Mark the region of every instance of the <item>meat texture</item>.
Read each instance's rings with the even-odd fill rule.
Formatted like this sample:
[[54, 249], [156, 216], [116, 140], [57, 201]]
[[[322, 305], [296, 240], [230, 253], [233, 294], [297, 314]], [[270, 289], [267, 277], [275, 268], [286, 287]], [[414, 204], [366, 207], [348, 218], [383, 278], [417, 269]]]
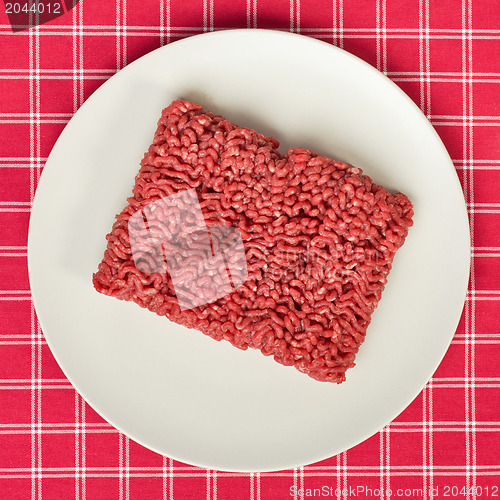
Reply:
[[355, 356], [364, 339], [372, 314], [379, 302], [396, 252], [404, 242], [412, 222], [413, 208], [407, 196], [400, 193], [393, 194], [375, 183], [358, 168], [300, 148], [292, 148], [284, 156], [277, 150], [279, 143], [248, 128], [240, 127], [188, 101], [175, 101], [162, 112], [152, 144], [142, 160], [131, 197], [107, 236], [107, 248], [92, 282], [98, 292], [137, 304], [186, 327], [196, 329], [217, 340], [225, 339], [240, 349], [255, 348], [284, 365], [291, 366], [319, 381], [344, 382], [346, 370], [355, 365]]

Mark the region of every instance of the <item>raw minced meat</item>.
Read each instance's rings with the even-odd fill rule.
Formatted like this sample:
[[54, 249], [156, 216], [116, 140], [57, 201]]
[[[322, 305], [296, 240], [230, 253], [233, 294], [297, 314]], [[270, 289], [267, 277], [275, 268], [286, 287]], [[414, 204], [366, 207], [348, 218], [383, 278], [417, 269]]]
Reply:
[[[131, 197], [108, 235], [104, 258], [93, 278], [94, 287], [101, 293], [134, 302], [177, 323], [199, 330], [217, 340], [225, 339], [240, 349], [255, 348], [284, 365], [291, 365], [318, 381], [343, 382], [347, 368], [354, 366], [355, 356], [364, 339], [372, 314], [380, 299], [396, 252], [404, 242], [413, 216], [412, 204], [403, 193], [392, 194], [375, 183], [358, 168], [299, 148], [290, 149], [285, 155], [279, 154], [277, 141], [232, 123], [188, 101], [175, 101], [163, 111], [151, 146], [143, 158]], [[158, 245], [148, 253], [144, 245], [134, 248], [133, 222], [136, 218], [147, 233], [177, 239], [177, 249], [195, 254], [193, 241], [202, 241], [197, 237], [183, 238], [184, 228], [161, 209], [161, 203], [170, 197], [180, 214], [201, 214], [196, 227], [209, 229], [211, 233], [210, 247], [216, 255], [214, 234], [218, 228], [233, 228], [244, 252], [230, 264], [231, 285], [223, 296], [207, 295], [189, 308], [179, 294], [184, 279], [193, 279], [201, 295], [211, 289], [221, 292], [213, 273], [190, 273], [185, 270], [208, 260], [209, 256], [198, 252], [195, 260], [181, 259], [184, 278], [174, 276], [165, 247]], [[189, 199], [186, 193], [196, 193], [197, 210], [182, 205]], [[194, 224], [186, 215], [184, 225]]]

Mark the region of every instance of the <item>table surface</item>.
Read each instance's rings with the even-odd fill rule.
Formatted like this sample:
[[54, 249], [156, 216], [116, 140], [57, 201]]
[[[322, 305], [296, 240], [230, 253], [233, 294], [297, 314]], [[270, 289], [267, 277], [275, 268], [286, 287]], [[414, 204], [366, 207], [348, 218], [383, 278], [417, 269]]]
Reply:
[[[341, 0], [334, 2], [323, 0], [169, 0], [161, 2], [81, 0], [73, 9], [67, 0], [61, 16], [35, 28], [13, 31], [4, 7], [0, 3], [0, 499], [185, 499], [374, 498], [492, 498], [500, 496], [500, 26], [500, 3], [495, 0], [466, 1], [392, 0]], [[86, 98], [119, 69], [157, 47], [199, 33], [226, 28], [264, 28], [292, 31], [323, 40], [353, 53], [384, 72], [416, 102], [437, 130], [450, 154], [462, 184], [470, 218], [473, 251], [470, 283], [462, 319], [446, 356], [429, 383], [410, 406], [380, 432], [354, 448], [317, 464], [280, 472], [243, 474], [201, 469], [155, 454], [129, 439], [100, 418], [80, 397], [55, 363], [41, 331], [31, 299], [27, 268], [27, 233], [32, 201], [45, 161], [62, 129]]]

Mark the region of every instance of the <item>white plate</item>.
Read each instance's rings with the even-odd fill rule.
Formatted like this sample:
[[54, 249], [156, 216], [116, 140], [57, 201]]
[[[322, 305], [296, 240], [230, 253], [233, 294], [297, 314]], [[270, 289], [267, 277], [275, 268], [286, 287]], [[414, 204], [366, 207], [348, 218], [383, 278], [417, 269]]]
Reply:
[[[372, 67], [353, 56], [323, 42], [293, 34], [261, 30], [235, 30], [194, 36], [154, 51], [121, 70], [90, 97], [65, 128], [48, 159], [35, 197], [29, 235], [29, 272], [36, 309], [49, 346], [67, 376], [84, 398], [110, 423], [146, 447], [190, 464], [231, 471], [262, 471], [284, 469], [324, 459], [356, 445], [388, 424], [414, 399], [437, 368], [455, 332], [463, 306], [469, 271], [469, 229], [463, 194], [453, 166], [441, 141], [421, 112], [400, 89]], [[218, 343], [196, 331], [186, 329], [137, 306], [98, 294], [90, 281], [103, 255], [106, 235], [130, 194], [141, 158], [151, 142], [161, 109], [180, 96], [197, 101], [237, 123], [279, 138], [283, 147], [303, 146], [359, 166], [378, 183], [407, 194], [415, 205], [415, 219], [404, 247], [397, 253], [389, 281], [357, 359], [357, 366], [347, 372], [347, 382], [339, 386], [317, 382], [254, 351], [239, 351], [226, 342]]]

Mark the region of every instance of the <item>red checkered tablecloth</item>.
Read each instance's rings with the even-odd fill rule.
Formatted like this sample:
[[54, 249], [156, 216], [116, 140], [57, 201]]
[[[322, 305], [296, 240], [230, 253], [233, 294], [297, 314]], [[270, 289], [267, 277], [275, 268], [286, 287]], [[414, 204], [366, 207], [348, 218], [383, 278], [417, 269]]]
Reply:
[[[117, 0], [113, 2], [82, 0], [73, 8], [67, 0], [60, 16], [38, 27], [13, 31], [5, 9], [14, 10], [16, 2], [0, 4], [0, 500], [49, 499], [256, 499], [274, 500], [290, 498], [494, 498], [500, 495], [500, 3], [496, 0], [336, 0], [170, 0], [160, 1]], [[360, 445], [320, 463], [281, 472], [241, 474], [195, 468], [151, 452], [118, 432], [87, 406], [62, 373], [51, 354], [38, 323], [31, 298], [27, 269], [27, 234], [31, 205], [43, 166], [61, 130], [88, 96], [122, 67], [155, 48], [195, 34], [220, 29], [257, 27], [297, 32], [339, 46], [375, 66], [400, 86], [424, 111], [448, 148], [463, 186], [470, 217], [473, 248], [471, 279], [462, 319], [446, 357], [421, 394], [397, 419]]]

